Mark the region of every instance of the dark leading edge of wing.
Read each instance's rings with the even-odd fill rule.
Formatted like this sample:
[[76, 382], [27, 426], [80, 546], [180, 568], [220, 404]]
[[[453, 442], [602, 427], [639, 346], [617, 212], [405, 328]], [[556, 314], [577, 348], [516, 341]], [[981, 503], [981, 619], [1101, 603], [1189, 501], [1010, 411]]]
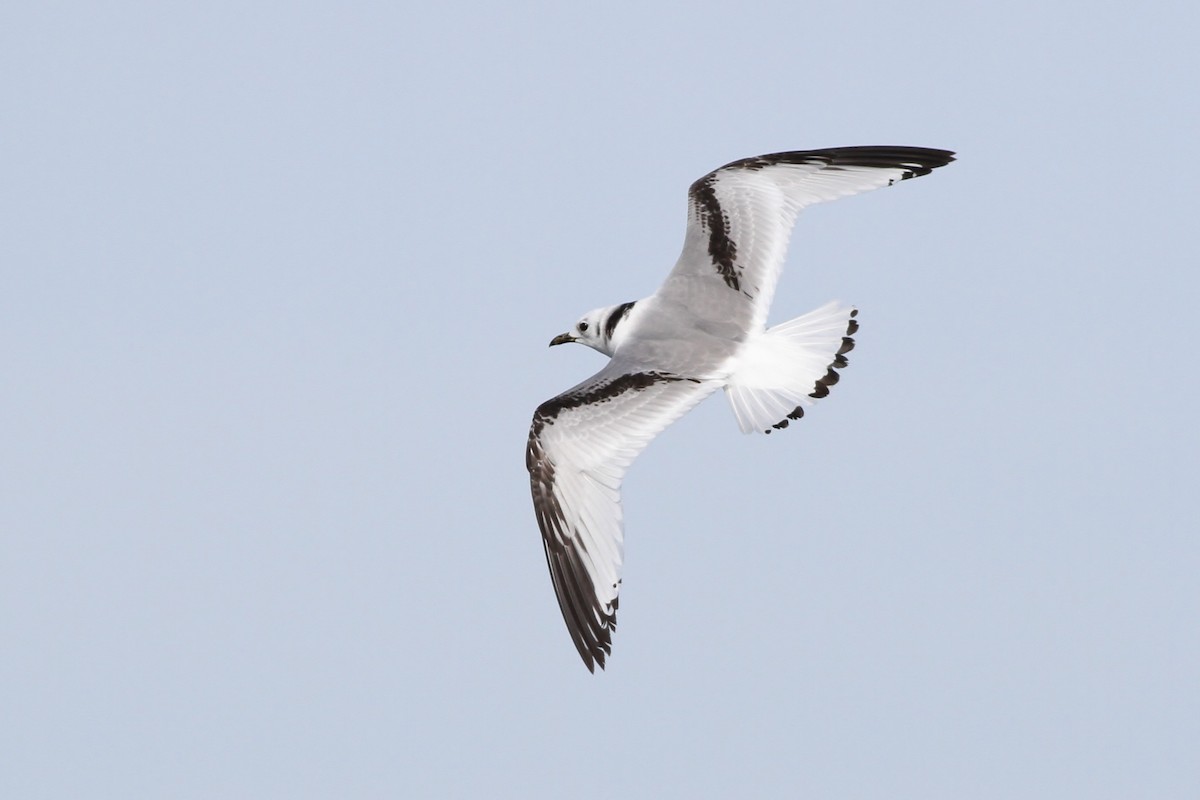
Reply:
[[565, 622], [577, 651], [590, 671], [598, 664], [603, 668], [607, 655], [611, 653], [611, 635], [616, 626], [617, 599], [612, 602], [612, 613], [606, 613], [596, 598], [591, 578], [581, 560], [586, 551], [567, 519], [554, 492], [555, 469], [542, 447], [536, 432], [540, 427], [535, 416], [535, 430], [530, 433], [527, 449], [527, 467], [530, 473], [535, 512], [543, 537], [544, 548], [554, 590]]
[[[558, 467], [563, 466], [570, 470], [578, 469], [570, 464], [558, 465], [541, 435], [565, 415], [587, 412], [588, 407], [610, 407], [621, 399], [634, 398], [674, 384], [698, 385], [700, 381], [655, 371], [622, 373], [613, 378], [602, 373], [540, 405], [534, 415], [527, 444], [526, 465], [530, 475], [532, 497], [555, 593], [566, 625], [579, 654], [590, 671], [598, 664], [602, 669], [611, 650], [612, 633], [616, 626], [619, 584], [597, 588], [587, 566], [591, 559], [604, 557], [599, 553], [591, 553], [578, 527], [581, 523], [577, 509], [566, 508], [556, 488]], [[620, 444], [626, 436], [621, 429], [623, 421], [596, 422], [599, 440]], [[611, 598], [607, 603], [598, 596], [598, 588]]]
[[819, 165], [822, 169], [835, 170], [857, 168], [899, 169], [904, 171], [899, 180], [922, 176], [954, 160], [954, 152], [940, 149], [902, 146], [856, 146], [814, 150], [781, 152], [743, 159], [726, 164], [694, 182], [689, 189], [689, 194], [709, 237], [708, 252], [719, 274], [731, 289], [741, 290], [740, 275], [736, 260], [738, 256], [738, 244], [731, 236], [729, 219], [722, 210], [715, 186], [721, 174], [739, 170], [755, 171], [782, 164]]
[[907, 170], [901, 180], [922, 176], [953, 161], [955, 154], [951, 151], [929, 148], [901, 146], [855, 146], [803, 151], [792, 151], [747, 158], [729, 163], [697, 182], [701, 183], [708, 179], [716, 172], [731, 169], [760, 169], [777, 164], [823, 164], [832, 169], [858, 167], [891, 169], [898, 168]]

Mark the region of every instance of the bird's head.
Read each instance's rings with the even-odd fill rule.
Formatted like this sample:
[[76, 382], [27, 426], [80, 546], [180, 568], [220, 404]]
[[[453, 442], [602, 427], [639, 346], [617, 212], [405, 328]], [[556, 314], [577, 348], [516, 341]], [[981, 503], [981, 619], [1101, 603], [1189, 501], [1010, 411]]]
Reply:
[[622, 339], [628, 327], [622, 328], [622, 322], [626, 321], [635, 303], [629, 302], [617, 305], [594, 310], [586, 314], [577, 321], [571, 330], [557, 336], [549, 342], [551, 346], [573, 342], [583, 344], [611, 357]]

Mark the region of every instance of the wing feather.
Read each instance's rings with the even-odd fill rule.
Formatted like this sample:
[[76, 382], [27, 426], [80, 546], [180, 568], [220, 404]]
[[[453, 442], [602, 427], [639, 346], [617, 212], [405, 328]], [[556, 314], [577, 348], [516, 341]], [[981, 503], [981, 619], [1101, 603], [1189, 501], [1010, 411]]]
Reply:
[[604, 666], [616, 622], [623, 550], [623, 530], [619, 488], [627, 468], [650, 440], [718, 387], [718, 383], [687, 378], [657, 371], [632, 371], [628, 363], [615, 358], [600, 372], [570, 390], [542, 404], [535, 412], [529, 435], [526, 458], [536, 516], [542, 533], [548, 567], [562, 614], [576, 648], [589, 670]]
[[[688, 222], [682, 254], [656, 297], [682, 304], [699, 317], [723, 324], [736, 322], [747, 332], [763, 328], [797, 214], [807, 206], [882, 187], [925, 174], [954, 160], [952, 152], [927, 148], [892, 146], [869, 146], [777, 153], [732, 162], [697, 180], [689, 190]], [[713, 292], [714, 285], [722, 286], [729, 291]]]

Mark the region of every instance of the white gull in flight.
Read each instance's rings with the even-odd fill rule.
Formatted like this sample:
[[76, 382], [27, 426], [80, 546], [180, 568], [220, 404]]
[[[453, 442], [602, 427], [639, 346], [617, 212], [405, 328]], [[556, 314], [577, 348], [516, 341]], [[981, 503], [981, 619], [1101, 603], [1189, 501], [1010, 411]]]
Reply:
[[606, 366], [587, 380], [540, 405], [533, 416], [526, 456], [534, 505], [554, 589], [572, 641], [590, 671], [610, 654], [621, 580], [623, 533], [620, 487], [628, 466], [655, 436], [718, 388], [724, 388], [742, 432], [773, 432], [796, 420], [837, 381], [857, 329], [856, 309], [833, 303], [766, 330], [765, 322], [795, 220], [802, 208], [924, 175], [953, 161], [953, 152], [904, 146], [862, 146], [770, 154], [732, 162], [697, 180], [689, 189], [687, 226], [682, 254], [661, 287], [649, 298], [591, 311], [549, 344], [580, 342], [610, 357]]

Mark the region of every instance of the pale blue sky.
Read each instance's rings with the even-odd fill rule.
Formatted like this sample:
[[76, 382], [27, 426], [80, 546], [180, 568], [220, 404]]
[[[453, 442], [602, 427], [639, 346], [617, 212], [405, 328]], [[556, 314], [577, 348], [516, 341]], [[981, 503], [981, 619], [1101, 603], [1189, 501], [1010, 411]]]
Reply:
[[[564, 4], [21, 3], [0, 13], [0, 642], [0, 796], [15, 798], [193, 798], [454, 797], [1170, 798], [1200, 795], [1200, 545], [1196, 533], [1198, 472], [1196, 151], [1200, 128], [1195, 4], [774, 3]], [[782, 321], [836, 298], [861, 308], [859, 345], [832, 396], [781, 436], [744, 437], [718, 395], [651, 445], [626, 481], [627, 557], [620, 623], [607, 673], [587, 674], [559, 617], [530, 503], [522, 453], [532, 408], [600, 367], [597, 353], [545, 344], [585, 310], [651, 293], [679, 254], [687, 184], [721, 163], [760, 152], [857, 144], [906, 144], [956, 149], [960, 161], [924, 179], [813, 209], [801, 217], [772, 317]]]

